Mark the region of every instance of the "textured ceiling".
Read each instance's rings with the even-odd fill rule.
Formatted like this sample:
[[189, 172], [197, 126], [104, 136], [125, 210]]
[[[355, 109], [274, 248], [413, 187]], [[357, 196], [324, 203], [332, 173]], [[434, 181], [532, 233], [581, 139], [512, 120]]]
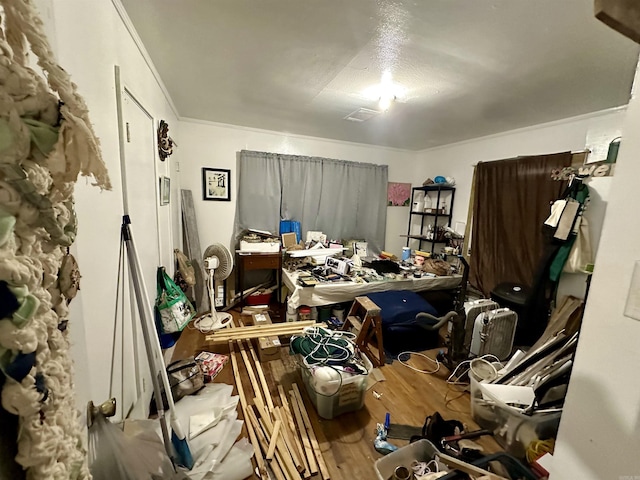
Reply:
[[[640, 47], [593, 18], [593, 0], [262, 0], [121, 0], [166, 86], [181, 117], [414, 150], [431, 147], [627, 104]], [[403, 92], [390, 110], [360, 124], [342, 119], [360, 107], [378, 109], [377, 101], [366, 96], [366, 89], [380, 83], [383, 72], [388, 70]]]

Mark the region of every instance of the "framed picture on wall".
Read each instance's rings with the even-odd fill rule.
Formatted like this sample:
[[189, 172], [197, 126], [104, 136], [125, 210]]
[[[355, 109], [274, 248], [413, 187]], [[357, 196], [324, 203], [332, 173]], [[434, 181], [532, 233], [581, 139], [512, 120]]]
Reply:
[[165, 176], [159, 178], [160, 186], [160, 205], [168, 205], [170, 202], [170, 178]]
[[202, 178], [203, 200], [226, 201], [230, 201], [231, 197], [230, 192], [230, 170], [224, 169], [208, 168], [204, 167], [202, 170]]

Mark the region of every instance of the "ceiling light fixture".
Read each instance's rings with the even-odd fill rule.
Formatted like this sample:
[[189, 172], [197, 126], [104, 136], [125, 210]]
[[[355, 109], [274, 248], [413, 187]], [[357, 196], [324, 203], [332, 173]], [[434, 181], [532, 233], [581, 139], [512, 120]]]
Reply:
[[367, 88], [363, 93], [365, 97], [378, 102], [378, 107], [381, 112], [385, 112], [388, 111], [393, 103], [403, 96], [405, 88], [398, 84], [393, 82], [391, 73], [389, 70], [385, 70], [382, 75], [380, 83]]
[[396, 96], [388, 92], [384, 92], [379, 99], [379, 107], [382, 112], [384, 112], [388, 111], [392, 104], [396, 99]]

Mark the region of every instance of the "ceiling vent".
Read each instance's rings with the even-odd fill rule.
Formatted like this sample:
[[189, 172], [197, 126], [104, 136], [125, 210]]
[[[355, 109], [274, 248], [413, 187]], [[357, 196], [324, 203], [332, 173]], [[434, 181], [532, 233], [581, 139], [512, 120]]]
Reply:
[[364, 122], [381, 113], [380, 111], [365, 108], [361, 108], [351, 113], [343, 119], [356, 122]]

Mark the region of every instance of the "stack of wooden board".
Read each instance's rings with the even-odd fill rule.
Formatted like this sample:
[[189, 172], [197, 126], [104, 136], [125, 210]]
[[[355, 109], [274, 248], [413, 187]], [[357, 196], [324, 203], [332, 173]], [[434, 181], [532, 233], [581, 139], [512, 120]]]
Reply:
[[[267, 472], [270, 469], [277, 480], [307, 479], [313, 475], [320, 474], [314, 478], [330, 479], [329, 471], [324, 460], [311, 422], [297, 384], [293, 383], [287, 397], [282, 385], [277, 385], [279, 405], [274, 403], [259, 359], [251, 343], [242, 332], [254, 327], [240, 327], [228, 331], [228, 333], [235, 332], [239, 338], [229, 340], [229, 345], [234, 377], [250, 441], [254, 447], [255, 459], [260, 477], [265, 480], [270, 478]], [[241, 378], [234, 342], [236, 343], [248, 375], [253, 396], [252, 403], [249, 403]]]

